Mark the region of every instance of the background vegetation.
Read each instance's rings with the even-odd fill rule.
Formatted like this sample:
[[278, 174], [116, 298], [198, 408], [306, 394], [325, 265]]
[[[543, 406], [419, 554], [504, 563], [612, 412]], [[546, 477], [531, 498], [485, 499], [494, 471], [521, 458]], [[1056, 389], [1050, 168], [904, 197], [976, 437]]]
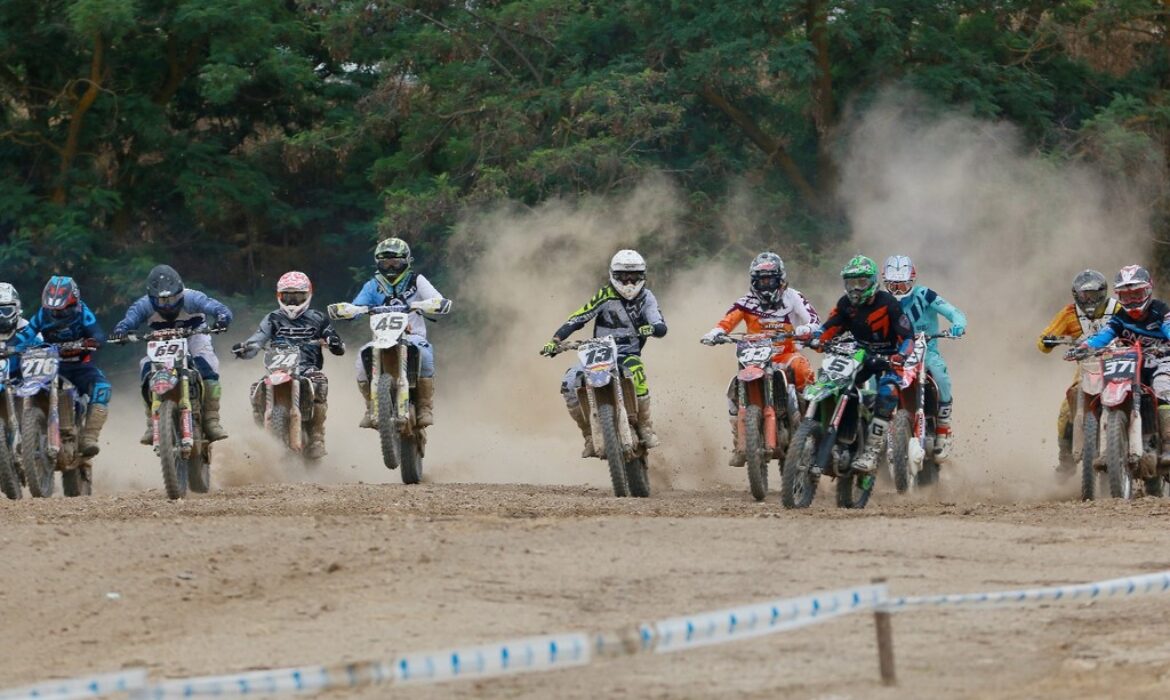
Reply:
[[[1033, 149], [1051, 159], [1086, 159], [1122, 176], [1164, 167], [1170, 134], [1170, 9], [1155, 0], [948, 0], [723, 0], [716, 2], [613, 0], [0, 0], [0, 276], [16, 283], [31, 302], [51, 272], [75, 273], [90, 301], [103, 310], [120, 306], [139, 293], [144, 272], [157, 262], [169, 261], [193, 281], [227, 295], [269, 294], [275, 274], [294, 266], [312, 274], [327, 295], [346, 294], [379, 235], [405, 236], [441, 281], [457, 273], [443, 261], [446, 240], [464, 208], [508, 199], [532, 206], [548, 198], [623, 192], [649, 172], [666, 172], [687, 197], [685, 244], [668, 254], [681, 261], [722, 249], [730, 242], [797, 241], [814, 250], [847, 234], [834, 197], [836, 128], [886, 86], [907, 86], [943, 107], [1019, 124]], [[746, 187], [759, 212], [756, 230], [727, 231], [725, 212]]]

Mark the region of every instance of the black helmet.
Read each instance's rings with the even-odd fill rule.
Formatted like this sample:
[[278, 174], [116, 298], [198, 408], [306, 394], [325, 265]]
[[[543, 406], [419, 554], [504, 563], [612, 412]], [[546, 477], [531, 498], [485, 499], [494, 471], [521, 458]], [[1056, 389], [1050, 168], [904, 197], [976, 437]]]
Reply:
[[781, 258], [773, 252], [765, 251], [756, 256], [749, 267], [750, 287], [753, 294], [766, 306], [772, 306], [778, 303], [787, 287], [786, 271], [785, 266]]
[[180, 276], [174, 269], [167, 265], [158, 265], [149, 272], [147, 283], [147, 294], [151, 304], [155, 311], [164, 316], [171, 317], [177, 316], [182, 306], [184, 287]]

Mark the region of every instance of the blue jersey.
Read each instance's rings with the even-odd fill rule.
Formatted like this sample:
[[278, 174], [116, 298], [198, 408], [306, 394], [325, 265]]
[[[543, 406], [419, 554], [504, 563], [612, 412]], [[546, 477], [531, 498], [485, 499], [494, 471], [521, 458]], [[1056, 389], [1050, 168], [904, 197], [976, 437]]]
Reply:
[[[15, 348], [18, 353], [30, 348], [45, 344], [69, 342], [95, 338], [99, 343], [106, 341], [106, 335], [92, 310], [83, 302], [79, 302], [76, 312], [64, 318], [56, 318], [42, 308], [38, 310], [16, 336]], [[88, 351], [77, 356], [62, 358], [66, 362], [75, 361], [88, 362], [93, 351]]]
[[[913, 326], [915, 333], [923, 332], [929, 335], [939, 334], [939, 315], [944, 316], [952, 326], [966, 327], [967, 323], [965, 315], [933, 290], [923, 286], [916, 286], [900, 300], [903, 310]], [[930, 351], [937, 353], [937, 340], [931, 340], [928, 344]]]
[[1118, 309], [1109, 319], [1108, 323], [1098, 332], [1086, 339], [1085, 343], [1091, 348], [1098, 349], [1108, 345], [1117, 337], [1129, 341], [1138, 341], [1144, 345], [1150, 342], [1170, 339], [1170, 307], [1164, 301], [1153, 299], [1140, 318], [1136, 319], [1132, 318], [1125, 309]]
[[129, 333], [146, 323], [152, 330], [169, 329], [179, 327], [197, 327], [203, 325], [210, 325], [217, 319], [223, 319], [224, 326], [232, 321], [232, 313], [226, 305], [200, 291], [189, 289], [183, 291], [183, 303], [177, 314], [172, 318], [164, 317], [154, 309], [148, 296], [142, 296], [131, 305], [123, 318], [114, 328], [114, 332], [120, 334]]

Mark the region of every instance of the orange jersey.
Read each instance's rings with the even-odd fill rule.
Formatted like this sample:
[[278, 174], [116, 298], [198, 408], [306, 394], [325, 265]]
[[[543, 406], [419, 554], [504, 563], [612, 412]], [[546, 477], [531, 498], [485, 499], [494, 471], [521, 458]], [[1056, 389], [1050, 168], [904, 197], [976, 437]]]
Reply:
[[[745, 324], [748, 333], [792, 332], [796, 326], [819, 324], [819, 317], [813, 307], [801, 293], [789, 287], [782, 296], [779, 304], [774, 309], [764, 309], [757, 298], [750, 294], [738, 299], [716, 325], [725, 332], [731, 332], [741, 323]], [[795, 342], [790, 339], [776, 345], [776, 357], [796, 352]]]

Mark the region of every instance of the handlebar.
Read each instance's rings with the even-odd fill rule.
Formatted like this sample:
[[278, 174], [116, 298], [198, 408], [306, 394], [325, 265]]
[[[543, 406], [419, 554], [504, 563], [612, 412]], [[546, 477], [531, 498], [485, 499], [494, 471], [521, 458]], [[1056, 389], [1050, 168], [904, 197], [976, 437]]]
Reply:
[[133, 332], [127, 334], [121, 338], [111, 338], [106, 342], [116, 345], [139, 342], [145, 342], [157, 340], [167, 340], [191, 337], [195, 335], [207, 334], [211, 335], [224, 333], [228, 329], [219, 327], [214, 328], [204, 325], [194, 327], [182, 327], [166, 329], [160, 329], [140, 335]]
[[634, 340], [639, 338], [639, 336], [627, 334], [615, 334], [607, 336], [601, 336], [594, 338], [588, 338], [561, 342], [546, 356], [553, 357], [564, 352], [578, 349], [583, 345], [604, 342], [604, 338], [613, 338], [615, 342]]

